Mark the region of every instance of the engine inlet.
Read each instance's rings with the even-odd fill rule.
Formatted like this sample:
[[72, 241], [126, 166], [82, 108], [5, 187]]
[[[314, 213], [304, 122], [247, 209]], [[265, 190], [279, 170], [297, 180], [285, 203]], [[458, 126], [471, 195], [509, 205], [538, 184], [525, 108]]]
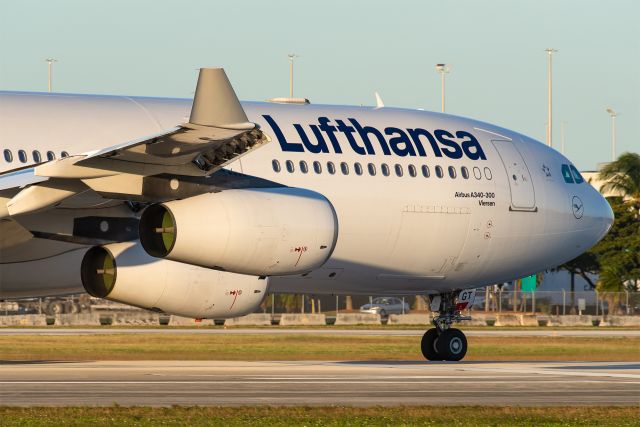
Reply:
[[90, 249], [85, 255], [81, 264], [81, 280], [86, 291], [92, 296], [100, 298], [106, 298], [112, 291], [116, 281], [116, 263], [114, 257], [107, 249], [98, 246]]
[[170, 211], [161, 204], [157, 204], [148, 207], [142, 214], [139, 225], [139, 234], [141, 243], [148, 254], [152, 256], [162, 258], [170, 253], [175, 243], [176, 237], [176, 230], [175, 221]]

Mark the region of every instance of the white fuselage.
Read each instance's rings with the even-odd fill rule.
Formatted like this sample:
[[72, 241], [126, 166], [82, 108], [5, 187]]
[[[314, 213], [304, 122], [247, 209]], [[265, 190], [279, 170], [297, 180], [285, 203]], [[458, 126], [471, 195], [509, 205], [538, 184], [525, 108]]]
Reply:
[[[325, 195], [336, 210], [339, 225], [338, 242], [330, 259], [321, 268], [303, 276], [270, 277], [269, 286], [275, 292], [375, 294], [415, 294], [476, 287], [522, 277], [562, 263], [582, 253], [598, 241], [609, 228], [612, 218], [608, 203], [587, 183], [566, 182], [562, 174], [572, 163], [556, 151], [523, 135], [481, 122], [439, 113], [388, 108], [294, 105], [243, 102], [249, 120], [258, 124], [271, 142], [234, 162], [227, 168], [290, 186], [310, 189]], [[69, 95], [0, 93], [0, 170], [9, 170], [35, 163], [33, 152], [38, 151], [43, 162], [48, 151], [59, 157], [63, 151], [75, 155], [142, 138], [187, 122], [192, 100]], [[12, 263], [41, 258], [70, 250], [70, 246], [48, 242], [36, 250], [32, 241], [28, 251], [14, 252]], [[382, 140], [369, 128], [369, 146], [356, 126], [371, 127], [382, 135]], [[47, 218], [43, 212], [29, 221], [32, 225]], [[5, 160], [4, 150], [11, 150], [12, 163]], [[26, 163], [20, 162], [20, 149], [26, 154]]]

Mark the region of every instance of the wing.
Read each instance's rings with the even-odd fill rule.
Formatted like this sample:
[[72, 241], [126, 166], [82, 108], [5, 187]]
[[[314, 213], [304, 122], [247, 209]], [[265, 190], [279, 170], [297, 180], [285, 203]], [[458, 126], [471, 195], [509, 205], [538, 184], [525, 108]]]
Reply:
[[189, 121], [161, 134], [149, 135], [133, 141], [124, 141], [120, 144], [97, 151], [67, 157], [0, 175], [0, 219], [41, 211], [55, 206], [65, 199], [84, 192], [93, 191], [113, 199], [153, 201], [167, 200], [168, 194], [157, 198], [158, 191], [146, 195], [144, 185], [148, 177], [164, 177], [166, 183], [210, 176], [240, 156], [265, 144], [268, 140], [255, 124], [249, 121], [223, 69], [219, 68], [200, 69], [192, 110]]

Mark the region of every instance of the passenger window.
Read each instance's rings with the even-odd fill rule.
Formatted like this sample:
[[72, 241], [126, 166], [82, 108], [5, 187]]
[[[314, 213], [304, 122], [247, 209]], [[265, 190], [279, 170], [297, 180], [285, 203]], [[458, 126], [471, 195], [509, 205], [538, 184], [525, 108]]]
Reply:
[[27, 156], [25, 151], [23, 150], [19, 150], [18, 153], [18, 157], [20, 161], [20, 162], [25, 163], [27, 162]]
[[398, 177], [402, 177], [403, 175], [403, 169], [401, 165], [400, 164], [396, 164], [395, 167], [395, 172]]
[[287, 160], [286, 163], [286, 168], [289, 173], [293, 173], [295, 170], [293, 162], [291, 160]]
[[335, 166], [333, 162], [329, 161], [328, 163], [327, 161], [327, 169], [330, 174], [335, 174], [336, 170]]
[[369, 175], [374, 176], [376, 175], [376, 168], [374, 164], [373, 163], [369, 163], [368, 165], [368, 169]]
[[349, 173], [349, 168], [347, 163], [345, 162], [341, 162], [340, 167], [343, 175], [348, 175]]
[[422, 174], [425, 178], [429, 178], [430, 176], [430, 171], [428, 166], [427, 165], [423, 165], [421, 168]]
[[484, 168], [484, 173], [485, 177], [487, 180], [491, 180], [492, 179], [492, 175], [491, 170], [487, 167]]
[[439, 178], [443, 178], [443, 172], [442, 167], [438, 165], [435, 169], [436, 173], [436, 176]]
[[574, 183], [574, 180], [572, 176], [571, 171], [568, 165], [567, 164], [563, 164], [561, 168], [561, 172], [565, 182], [568, 183]]
[[448, 171], [450, 178], [455, 179], [457, 175], [455, 167], [451, 166], [449, 166], [448, 169]]
[[316, 174], [321, 174], [322, 172], [322, 167], [320, 162], [318, 161], [314, 161], [313, 163], [313, 167]]
[[4, 152], [4, 157], [5, 161], [9, 163], [13, 161], [13, 157], [12, 153], [9, 149], [5, 149]]
[[469, 172], [467, 168], [468, 167], [463, 166], [461, 169], [461, 173], [463, 178], [466, 179], [470, 178], [469, 177]]
[[384, 176], [388, 176], [390, 175], [390, 171], [389, 166], [385, 163], [384, 162], [381, 166], [382, 173]]
[[47, 158], [50, 162], [51, 161], [55, 160], [55, 153], [51, 151], [47, 151]]
[[65, 151], [63, 151], [62, 150], [61, 155], [62, 158], [69, 157], [69, 153]]
[[272, 167], [275, 172], [278, 173], [281, 171], [281, 167], [279, 162], [277, 159], [273, 159], [275, 160], [272, 160]]
[[572, 165], [570, 165], [570, 168], [572, 172], [573, 176], [574, 179], [576, 184], [580, 184], [580, 183], [584, 182], [584, 178], [583, 178], [578, 170]]
[[33, 152], [32, 150], [32, 157], [35, 163], [40, 163], [42, 159], [40, 152], [38, 150], [34, 150]]
[[473, 169], [474, 177], [478, 180], [480, 180], [482, 176], [481, 173], [480, 169], [478, 167], [474, 167]]
[[415, 166], [411, 164], [411, 165], [408, 166], [408, 170], [409, 174], [411, 177], [415, 177], [417, 176], [417, 172]]
[[357, 161], [354, 165], [354, 169], [356, 174], [358, 175], [362, 175], [363, 171], [362, 165], [358, 162]]
[[301, 172], [305, 174], [308, 172], [308, 166], [306, 162], [307, 161], [300, 161], [299, 165], [300, 167]]

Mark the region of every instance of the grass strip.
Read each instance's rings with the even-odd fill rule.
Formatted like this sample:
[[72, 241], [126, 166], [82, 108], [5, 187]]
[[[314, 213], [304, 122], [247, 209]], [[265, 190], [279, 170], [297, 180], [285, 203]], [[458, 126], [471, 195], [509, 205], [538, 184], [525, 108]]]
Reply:
[[[289, 360], [423, 360], [420, 351], [420, 337], [316, 334], [296, 334], [293, 330], [291, 334], [210, 335], [170, 334], [124, 334], [60, 336], [52, 335], [0, 335], [0, 362], [11, 360], [71, 360], [75, 361], [106, 360], [229, 360], [256, 361]], [[518, 361], [640, 361], [640, 337], [469, 337], [469, 351], [465, 360]]]
[[106, 407], [0, 407], [0, 419], [3, 426], [34, 426], [45, 425], [68, 426], [195, 426], [203, 425], [212, 426], [390, 426], [545, 426], [637, 426], [640, 418], [640, 407], [530, 407], [434, 406], [368, 407], [280, 407], [258, 406], [234, 407], [127, 407], [114, 406]]

